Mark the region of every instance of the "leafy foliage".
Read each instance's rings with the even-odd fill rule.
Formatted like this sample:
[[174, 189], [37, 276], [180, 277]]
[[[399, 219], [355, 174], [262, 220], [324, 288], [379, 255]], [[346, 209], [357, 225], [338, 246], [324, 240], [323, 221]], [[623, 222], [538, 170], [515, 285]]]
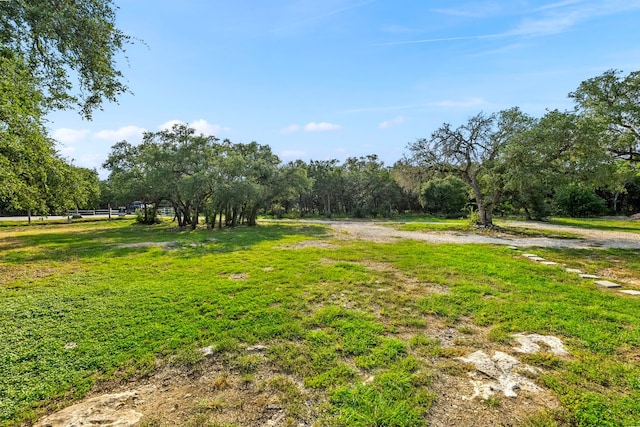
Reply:
[[443, 178], [436, 178], [429, 181], [422, 186], [422, 190], [420, 194], [420, 202], [426, 212], [437, 215], [452, 216], [460, 216], [468, 202], [468, 185], [459, 178], [452, 176], [447, 176]]
[[635, 163], [640, 162], [640, 71], [631, 72], [626, 76], [621, 76], [622, 72], [618, 70], [609, 70], [599, 76], [587, 80], [581, 83], [576, 91], [570, 93], [569, 96], [576, 102], [578, 111], [586, 116], [599, 121], [607, 128], [609, 134], [608, 149], [613, 155]]
[[464, 124], [454, 129], [449, 123], [445, 123], [431, 135], [430, 139], [419, 139], [408, 145], [414, 160], [426, 168], [459, 176], [472, 188], [479, 214], [479, 224], [485, 226], [493, 226], [493, 211], [500, 197], [501, 187], [495, 167], [504, 147], [510, 138], [527, 128], [530, 123], [530, 118], [522, 113], [517, 107], [496, 114], [487, 115], [482, 112], [472, 117]]
[[132, 40], [115, 26], [115, 15], [116, 7], [111, 0], [70, 0], [45, 2], [36, 0], [0, 1], [0, 49], [3, 55], [9, 52], [28, 66], [29, 73], [28, 78], [37, 81], [38, 87], [43, 94], [44, 104], [50, 108], [66, 108], [76, 104], [84, 117], [91, 118], [92, 112], [100, 107], [103, 100], [115, 101], [117, 96], [127, 91], [121, 73], [116, 67], [116, 57], [124, 51], [124, 46]]
[[604, 200], [596, 195], [592, 189], [586, 188], [577, 184], [571, 184], [561, 188], [555, 193], [554, 201], [557, 209], [560, 214], [567, 215], [574, 217], [581, 217], [592, 216], [600, 214], [604, 211], [605, 205]]

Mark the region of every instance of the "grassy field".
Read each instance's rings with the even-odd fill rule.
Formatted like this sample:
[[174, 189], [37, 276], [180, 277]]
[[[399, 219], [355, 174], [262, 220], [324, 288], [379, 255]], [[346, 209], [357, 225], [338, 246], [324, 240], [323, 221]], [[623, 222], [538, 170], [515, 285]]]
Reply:
[[[531, 413], [521, 424], [531, 426], [615, 426], [640, 424], [640, 298], [624, 296], [602, 289], [559, 268], [532, 263], [510, 248], [485, 245], [435, 245], [409, 241], [374, 243], [334, 237], [324, 225], [277, 223], [228, 230], [178, 231], [169, 223], [146, 227], [122, 220], [107, 222], [0, 228], [0, 403], [0, 426], [16, 426], [32, 422], [44, 413], [78, 400], [101, 382], [147, 378], [165, 364], [176, 364], [191, 369], [204, 362], [200, 347], [210, 346], [231, 374], [241, 376], [252, 388], [269, 387], [280, 396], [290, 426], [302, 421], [330, 426], [427, 426], [429, 414], [440, 398], [438, 384], [446, 377], [465, 379], [468, 369], [455, 358], [485, 347], [510, 348], [511, 334], [521, 332], [554, 335], [564, 340], [572, 356], [558, 357], [546, 352], [525, 357], [526, 362], [543, 370], [533, 379], [559, 400], [560, 407]], [[536, 253], [550, 260], [635, 283], [640, 276], [639, 251], [539, 249]], [[218, 421], [214, 405], [202, 405], [189, 426], [227, 426]], [[455, 329], [466, 338], [446, 344], [432, 334], [439, 328]], [[505, 409], [511, 404], [499, 396], [483, 405], [489, 410]], [[258, 344], [266, 346], [264, 356], [247, 354], [246, 347]], [[147, 420], [146, 426], [162, 425], [160, 420]]]

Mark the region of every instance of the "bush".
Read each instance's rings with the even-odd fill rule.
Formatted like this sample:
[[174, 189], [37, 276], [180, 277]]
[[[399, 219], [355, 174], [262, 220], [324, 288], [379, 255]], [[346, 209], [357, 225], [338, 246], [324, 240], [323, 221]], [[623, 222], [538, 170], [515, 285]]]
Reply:
[[592, 189], [586, 188], [576, 184], [572, 184], [559, 189], [556, 193], [554, 199], [554, 203], [557, 213], [567, 215], [571, 217], [582, 217], [598, 215], [603, 213], [605, 209], [605, 201], [594, 193]]
[[161, 222], [157, 215], [157, 209], [154, 207], [148, 207], [144, 209], [136, 209], [135, 213], [136, 215], [136, 221], [141, 224], [151, 225]]
[[420, 203], [427, 213], [436, 215], [453, 216], [460, 216], [468, 201], [467, 184], [459, 178], [451, 175], [446, 177], [433, 179], [425, 183], [421, 188], [419, 199]]

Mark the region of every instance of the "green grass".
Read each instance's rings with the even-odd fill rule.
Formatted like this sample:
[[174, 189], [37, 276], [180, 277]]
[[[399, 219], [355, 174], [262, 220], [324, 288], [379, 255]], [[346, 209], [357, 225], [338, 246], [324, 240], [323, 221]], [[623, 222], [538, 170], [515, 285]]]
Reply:
[[[97, 380], [151, 375], [158, 359], [188, 370], [198, 369], [202, 356], [196, 349], [211, 345], [233, 371], [248, 378], [266, 365], [278, 375], [267, 385], [287, 401], [287, 417], [296, 419], [304, 416], [306, 398], [291, 379], [327, 397], [319, 417], [325, 425], [421, 426], [434, 400], [434, 372], [456, 371], [450, 360], [468, 347], [449, 349], [424, 333], [424, 327], [435, 321], [458, 327], [471, 341], [479, 339], [466, 324], [490, 328], [489, 339], [509, 344], [511, 332], [554, 334], [564, 340], [574, 357], [566, 359], [533, 355], [527, 362], [546, 370], [536, 381], [553, 391], [563, 406], [562, 419], [569, 425], [630, 425], [640, 423], [640, 369], [634, 361], [640, 351], [640, 299], [616, 295], [561, 270], [533, 263], [511, 249], [486, 245], [431, 245], [407, 240], [388, 244], [331, 239], [323, 226], [288, 222], [225, 230], [178, 231], [169, 223], [147, 227], [124, 221], [29, 227], [4, 227], [0, 233], [0, 426], [15, 426], [32, 421], [48, 409], [66, 404], [86, 394]], [[615, 264], [617, 275], [640, 277], [640, 253], [628, 250], [544, 250], [535, 251], [546, 258], [597, 273]], [[402, 276], [427, 286], [434, 283], [450, 290], [446, 293], [430, 293], [402, 285]], [[244, 352], [242, 348], [256, 344], [268, 345], [264, 359]], [[295, 246], [303, 240], [324, 240], [331, 247]], [[545, 412], [539, 420], [554, 418]]]

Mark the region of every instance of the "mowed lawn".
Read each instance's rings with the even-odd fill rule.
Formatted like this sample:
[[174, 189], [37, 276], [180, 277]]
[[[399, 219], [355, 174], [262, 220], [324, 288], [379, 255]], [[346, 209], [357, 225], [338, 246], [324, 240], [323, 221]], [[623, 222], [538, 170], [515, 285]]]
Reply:
[[[0, 229], [0, 426], [16, 426], [31, 422], [52, 408], [69, 404], [87, 394], [96, 381], [149, 376], [163, 359], [198, 364], [202, 357], [198, 349], [209, 345], [231, 370], [242, 372], [251, 383], [251, 373], [263, 365], [300, 385], [302, 391], [290, 394], [286, 410], [293, 426], [298, 419], [325, 425], [427, 426], [429, 410], [438, 403], [437, 383], [443, 374], [465, 377], [467, 366], [457, 367], [457, 358], [489, 345], [510, 345], [512, 333], [536, 333], [561, 337], [572, 356], [561, 358], [548, 353], [528, 356], [526, 362], [543, 370], [533, 380], [556, 396], [562, 407], [533, 414], [524, 425], [618, 426], [640, 424], [640, 299], [603, 289], [558, 267], [540, 265], [522, 257], [522, 253], [502, 246], [476, 245], [436, 245], [412, 241], [372, 243], [332, 235], [327, 226], [299, 223], [272, 223], [226, 230], [179, 231], [170, 223], [144, 227], [125, 220]], [[534, 252], [548, 259], [593, 273], [606, 272], [631, 284], [640, 282], [640, 252], [632, 250], [583, 250], [539, 249]], [[446, 346], [428, 333], [436, 323], [479, 336]], [[305, 389], [325, 397], [317, 413], [304, 409]], [[248, 358], [242, 349], [259, 344], [267, 347], [264, 358]]]

